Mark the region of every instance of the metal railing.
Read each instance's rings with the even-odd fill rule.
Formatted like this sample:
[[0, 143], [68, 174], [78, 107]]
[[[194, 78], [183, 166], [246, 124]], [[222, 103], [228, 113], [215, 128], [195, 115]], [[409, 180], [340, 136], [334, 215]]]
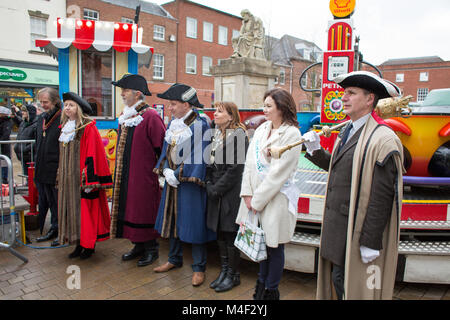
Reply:
[[[9, 198], [9, 212], [5, 212], [4, 205], [5, 202], [3, 198], [3, 189], [0, 197], [0, 208], [2, 228], [2, 235], [3, 239], [0, 242], [0, 248], [4, 248], [10, 251], [14, 255], [18, 258], [25, 262], [28, 262], [28, 259], [14, 249], [13, 248], [16, 242], [16, 235], [17, 231], [15, 206], [14, 189], [14, 185], [13, 166], [11, 161], [8, 157], [4, 155], [0, 155], [0, 160], [5, 161], [7, 165], [8, 171]], [[7, 219], [8, 215], [10, 220], [9, 227], [7, 227]]]
[[[21, 180], [21, 184], [24, 185], [27, 180], [27, 172], [26, 168], [28, 167], [28, 162], [35, 162], [35, 153], [34, 146], [37, 140], [9, 140], [5, 141], [0, 141], [0, 145], [11, 145], [11, 149], [10, 151], [11, 155], [10, 159], [12, 159], [14, 154], [19, 160], [18, 156], [14, 150], [14, 145], [19, 144], [20, 146], [20, 160], [22, 171], [22, 173], [17, 175]], [[26, 153], [24, 150], [30, 144], [30, 160], [25, 160], [24, 157]]]

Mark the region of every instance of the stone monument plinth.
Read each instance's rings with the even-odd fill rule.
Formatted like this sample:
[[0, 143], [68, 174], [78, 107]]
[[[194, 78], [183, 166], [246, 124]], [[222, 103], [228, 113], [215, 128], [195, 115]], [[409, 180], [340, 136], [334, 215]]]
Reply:
[[274, 66], [272, 62], [270, 61], [245, 57], [237, 57], [221, 60], [218, 65], [212, 66], [210, 70], [214, 78], [214, 101], [229, 101], [233, 102], [241, 109], [262, 108], [264, 93], [269, 89], [273, 88], [275, 79], [279, 74], [279, 68]]

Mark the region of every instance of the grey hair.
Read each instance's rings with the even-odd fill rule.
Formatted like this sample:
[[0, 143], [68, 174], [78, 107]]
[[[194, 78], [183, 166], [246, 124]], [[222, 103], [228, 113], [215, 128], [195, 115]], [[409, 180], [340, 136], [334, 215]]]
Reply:
[[61, 108], [62, 104], [59, 94], [59, 93], [56, 89], [49, 87], [45, 87], [39, 90], [37, 95], [38, 97], [43, 93], [47, 93], [51, 102], [56, 106], [56, 107]]
[[138, 100], [145, 100], [145, 96], [141, 91], [137, 90], [132, 90], [133, 94], [138, 93], [139, 93]]

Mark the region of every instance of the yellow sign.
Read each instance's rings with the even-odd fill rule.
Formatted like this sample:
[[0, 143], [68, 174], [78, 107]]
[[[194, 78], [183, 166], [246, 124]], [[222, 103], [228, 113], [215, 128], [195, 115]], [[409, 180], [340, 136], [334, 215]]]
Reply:
[[355, 5], [356, 0], [330, 0], [330, 10], [334, 17], [343, 18], [348, 16], [354, 11]]

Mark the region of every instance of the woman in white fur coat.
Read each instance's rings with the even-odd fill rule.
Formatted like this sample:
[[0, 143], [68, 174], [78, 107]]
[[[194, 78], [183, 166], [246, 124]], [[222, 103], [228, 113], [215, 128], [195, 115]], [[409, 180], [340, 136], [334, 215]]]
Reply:
[[[301, 134], [299, 130], [296, 115], [296, 105], [291, 95], [283, 89], [276, 88], [266, 92], [264, 96], [264, 111], [267, 121], [258, 127], [250, 144], [247, 154], [240, 196], [242, 198], [238, 215], [235, 223], [240, 224], [246, 221], [248, 214], [256, 214], [260, 218], [261, 226], [265, 233], [268, 258], [260, 263], [260, 268], [254, 296], [254, 300], [279, 300], [278, 286], [280, 282], [284, 267], [284, 244], [289, 243], [293, 235], [296, 223], [298, 192], [293, 180], [301, 150], [299, 146], [283, 153], [279, 159], [272, 158], [270, 154], [270, 147], [288, 145], [301, 139]], [[253, 221], [257, 222], [254, 216]]]

